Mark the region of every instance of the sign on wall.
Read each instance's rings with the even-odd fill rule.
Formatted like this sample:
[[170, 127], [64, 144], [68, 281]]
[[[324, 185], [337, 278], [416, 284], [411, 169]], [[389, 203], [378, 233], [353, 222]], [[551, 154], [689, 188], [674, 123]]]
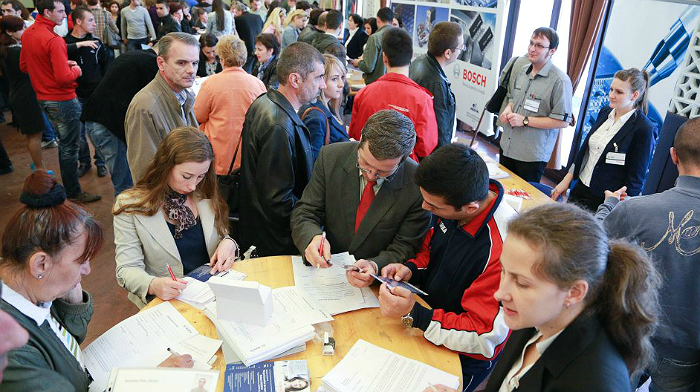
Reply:
[[[400, 0], [392, 2], [392, 8], [396, 16], [401, 16], [404, 28], [413, 37], [414, 56], [426, 53], [429, 34], [435, 24], [444, 21], [450, 21], [458, 23], [463, 27], [466, 49], [459, 56], [456, 62], [448, 66], [445, 72], [452, 84], [452, 89], [456, 97], [456, 105], [457, 119], [463, 122], [472, 129], [476, 127], [482, 110], [497, 87], [499, 58], [501, 50], [503, 19], [506, 6], [506, 0], [455, 0], [421, 1]], [[491, 134], [491, 121], [482, 121], [479, 131]]]

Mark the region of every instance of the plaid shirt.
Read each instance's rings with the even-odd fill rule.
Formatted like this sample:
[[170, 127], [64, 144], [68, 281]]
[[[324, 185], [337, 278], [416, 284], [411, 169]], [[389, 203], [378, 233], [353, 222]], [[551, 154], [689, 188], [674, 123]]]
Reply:
[[104, 10], [99, 7], [89, 8], [89, 10], [93, 13], [95, 20], [96, 24], [96, 28], [93, 35], [98, 38], [105, 43], [105, 27], [108, 22], [111, 30], [117, 34], [119, 34], [119, 31], [109, 11]]

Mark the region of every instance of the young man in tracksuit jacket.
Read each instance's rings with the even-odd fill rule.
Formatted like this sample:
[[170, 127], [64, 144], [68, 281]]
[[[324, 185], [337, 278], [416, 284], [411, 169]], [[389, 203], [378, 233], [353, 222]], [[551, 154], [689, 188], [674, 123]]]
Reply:
[[493, 296], [499, 285], [501, 270], [500, 258], [506, 234], [506, 223], [517, 213], [503, 200], [504, 190], [501, 184], [489, 178], [485, 162], [469, 146], [450, 144], [439, 148], [423, 160], [417, 170], [414, 178], [424, 198], [423, 207], [434, 215], [433, 226], [426, 235], [419, 253], [404, 264], [390, 264], [382, 269], [382, 275], [417, 285], [428, 294], [424, 299], [432, 309], [421, 306], [409, 290], [398, 287], [390, 289], [383, 283], [379, 297], [382, 314], [389, 317], [401, 317], [406, 327], [424, 330], [424, 337], [436, 345], [441, 345], [460, 354], [465, 391], [473, 391], [489, 374], [510, 332], [505, 322], [502, 308]]
[[[68, 59], [76, 62], [82, 68], [82, 74], [77, 80], [76, 94], [80, 103], [84, 105], [97, 87], [109, 64], [109, 58], [105, 46], [97, 37], [93, 36], [96, 26], [94, 15], [86, 8], [81, 6], [76, 8], [71, 15], [74, 27], [72, 31], [64, 37], [67, 47]], [[85, 125], [81, 126], [79, 161], [80, 165], [78, 170], [79, 176], [84, 176], [91, 167], [89, 146], [87, 142]], [[98, 176], [103, 177], [107, 174], [104, 157], [96, 146], [94, 160], [97, 167]]]

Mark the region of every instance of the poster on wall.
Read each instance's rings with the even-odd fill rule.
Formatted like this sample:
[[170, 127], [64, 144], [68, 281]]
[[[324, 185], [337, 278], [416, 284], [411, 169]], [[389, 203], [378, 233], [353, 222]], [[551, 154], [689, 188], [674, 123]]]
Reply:
[[[395, 14], [401, 17], [404, 29], [413, 37], [414, 57], [426, 53], [429, 35], [434, 25], [445, 20], [459, 23], [463, 29], [465, 49], [458, 56], [457, 61], [447, 66], [445, 72], [452, 85], [452, 89], [456, 97], [457, 119], [463, 122], [470, 129], [476, 128], [481, 112], [497, 87], [498, 66], [501, 49], [503, 18], [506, 6], [505, 1], [489, 0], [448, 0], [422, 1], [401, 0], [392, 2], [391, 6]], [[479, 131], [492, 135], [491, 121], [482, 121]]]
[[594, 77], [584, 121], [581, 142], [585, 141], [586, 136], [597, 118], [600, 110], [609, 105], [609, 93], [611, 83], [617, 71], [634, 67], [646, 71], [650, 76], [650, 87], [648, 91], [648, 117], [660, 130], [677, 81], [680, 75], [679, 66], [683, 60], [694, 29], [700, 21], [700, 5], [678, 3], [659, 0], [615, 0]]

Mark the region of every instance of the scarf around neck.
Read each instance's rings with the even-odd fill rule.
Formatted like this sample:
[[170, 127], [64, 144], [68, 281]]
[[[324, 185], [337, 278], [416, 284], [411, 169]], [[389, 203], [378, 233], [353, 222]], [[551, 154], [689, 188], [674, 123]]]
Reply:
[[183, 236], [182, 232], [196, 226], [196, 220], [192, 210], [184, 204], [187, 200], [187, 195], [180, 194], [170, 189], [166, 195], [166, 199], [164, 205], [166, 215], [169, 220], [175, 222], [175, 232], [173, 236], [175, 239], [179, 239]]

